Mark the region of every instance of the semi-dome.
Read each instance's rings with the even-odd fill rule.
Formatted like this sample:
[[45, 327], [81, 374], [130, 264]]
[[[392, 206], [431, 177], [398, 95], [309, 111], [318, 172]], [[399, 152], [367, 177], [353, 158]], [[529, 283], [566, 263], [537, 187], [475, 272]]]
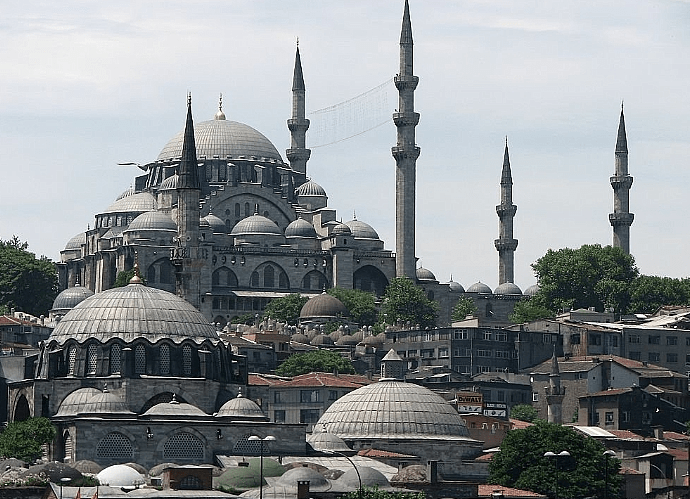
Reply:
[[110, 392], [105, 388], [103, 391], [91, 397], [82, 408], [78, 410], [78, 414], [101, 415], [107, 414], [110, 415], [116, 414], [125, 415], [133, 415], [134, 413], [128, 410], [123, 400], [115, 394]]
[[350, 229], [353, 237], [367, 239], [373, 239], [378, 240], [379, 236], [377, 232], [371, 226], [364, 222], [355, 219], [345, 223]]
[[472, 284], [465, 292], [469, 293], [493, 294], [490, 288], [485, 284], [480, 281], [479, 282]]
[[267, 419], [259, 406], [253, 401], [244, 397], [239, 393], [237, 397], [228, 401], [223, 405], [215, 416], [220, 418], [223, 417], [229, 417], [239, 419], [265, 420]]
[[311, 180], [308, 181], [299, 186], [295, 191], [296, 196], [326, 196], [326, 192], [322, 186]]
[[323, 293], [309, 299], [302, 308], [300, 312], [300, 319], [319, 318], [332, 318], [348, 316], [349, 312], [343, 303], [338, 299], [324, 292]]
[[434, 274], [429, 270], [423, 267], [420, 267], [416, 269], [416, 278], [419, 280], [427, 280], [436, 281], [436, 278]]
[[498, 286], [494, 291], [494, 295], [522, 295], [522, 292], [518, 286], [513, 283], [507, 282]]
[[[242, 123], [220, 119], [216, 119], [193, 124], [197, 158], [205, 157], [210, 159], [217, 156], [223, 159], [242, 159], [268, 162], [283, 163], [281, 156], [273, 144], [261, 133], [252, 127]], [[166, 144], [159, 155], [158, 160], [172, 160], [181, 157], [184, 134], [182, 130]]]
[[289, 238], [294, 237], [312, 238], [316, 238], [317, 234], [315, 229], [313, 225], [300, 217], [292, 222], [286, 227], [285, 232], [285, 237]]
[[169, 402], [163, 402], [155, 405], [146, 411], [142, 416], [151, 417], [191, 417], [208, 416], [206, 413], [197, 407], [191, 404], [178, 402], [175, 397]]
[[255, 214], [245, 218], [237, 223], [233, 228], [230, 235], [262, 234], [269, 235], [282, 235], [281, 229], [271, 220], [261, 215]]
[[88, 400], [102, 392], [94, 388], [88, 387], [86, 388], [80, 388], [72, 392], [66, 396], [60, 405], [56, 416], [74, 416], [78, 414], [88, 401]]
[[113, 288], [94, 295], [84, 300], [66, 314], [49, 337], [49, 341], [62, 345], [70, 339], [82, 343], [92, 338], [104, 343], [117, 337], [128, 344], [140, 339], [146, 339], [151, 345], [162, 339], [168, 339], [178, 344], [186, 340], [190, 340], [198, 344], [209, 339], [215, 342], [219, 341], [215, 327], [195, 308], [185, 300], [169, 292], [139, 284], [130, 284], [123, 287]]
[[150, 230], [177, 231], [177, 225], [168, 214], [156, 210], [143, 213], [137, 216], [130, 224], [127, 229], [127, 231], [145, 231]]
[[165, 179], [161, 184], [159, 188], [159, 191], [175, 190], [177, 189], [177, 185], [179, 178], [178, 174], [175, 174]]
[[112, 465], [98, 473], [97, 478], [101, 485], [106, 485], [112, 487], [127, 487], [141, 485], [145, 484], [144, 476], [129, 466], [121, 464]]
[[213, 233], [227, 233], [227, 227], [224, 221], [213, 213], [209, 213], [207, 216], [202, 218], [202, 220], [209, 224], [208, 225]]
[[134, 194], [135, 192], [135, 190], [133, 186], [130, 186], [130, 187], [119, 195], [116, 199], [117, 200], [119, 200], [123, 198]]
[[111, 213], [145, 212], [155, 210], [157, 209], [157, 204], [154, 196], [147, 192], [140, 192], [117, 200], [106, 209], [102, 214]]
[[530, 286], [525, 290], [524, 295], [530, 297], [531, 297], [537, 294], [539, 290], [540, 289], [538, 284], [533, 284], [535, 285]]
[[346, 440], [352, 440], [378, 438], [415, 438], [434, 437], [448, 439], [468, 438], [468, 431], [462, 418], [451, 405], [440, 396], [426, 388], [412, 383], [385, 379], [381, 381], [361, 387], [345, 395], [333, 403], [324, 413], [314, 427], [313, 432], [326, 431]]
[[54, 310], [60, 310], [71, 309], [73, 308], [87, 298], [94, 295], [93, 291], [87, 288], [78, 285], [64, 290], [58, 294], [53, 303], [52, 308]]
[[80, 250], [82, 245], [86, 243], [86, 232], [81, 232], [70, 239], [67, 243], [65, 247], [65, 251], [74, 250]]

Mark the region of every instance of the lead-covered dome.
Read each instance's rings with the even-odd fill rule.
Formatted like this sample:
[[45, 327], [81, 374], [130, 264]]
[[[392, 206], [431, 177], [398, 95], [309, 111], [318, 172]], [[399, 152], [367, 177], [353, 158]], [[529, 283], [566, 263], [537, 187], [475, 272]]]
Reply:
[[127, 231], [143, 231], [152, 230], [177, 231], [177, 225], [168, 214], [158, 211], [149, 211], [137, 216], [130, 224], [127, 229]]
[[317, 234], [315, 229], [313, 225], [307, 221], [301, 218], [296, 219], [288, 225], [285, 230], [285, 237], [290, 238], [294, 237], [311, 238], [316, 238]]
[[262, 234], [271, 235], [282, 235], [281, 229], [271, 220], [261, 215], [255, 214], [245, 218], [237, 223], [233, 228], [230, 235]]
[[111, 213], [116, 213], [145, 212], [155, 210], [157, 209], [157, 204], [154, 196], [147, 192], [141, 192], [118, 199], [105, 210], [102, 214]]
[[493, 294], [490, 288], [485, 284], [479, 281], [479, 282], [473, 284], [465, 291], [468, 293]]
[[213, 233], [227, 233], [227, 227], [224, 221], [214, 214], [210, 213], [206, 216], [201, 219], [206, 222], [210, 228]]
[[334, 434], [345, 440], [380, 438], [416, 438], [433, 437], [447, 439], [468, 438], [468, 431], [460, 415], [441, 397], [428, 389], [415, 384], [385, 379], [357, 389], [345, 395], [336, 401], [327, 409], [314, 427], [312, 432], [323, 431]]
[[68, 394], [64, 399], [60, 405], [56, 416], [74, 416], [78, 414], [88, 401], [93, 397], [101, 393], [98, 389], [90, 387], [80, 388]]
[[423, 267], [420, 267], [416, 269], [416, 277], [418, 280], [435, 281], [436, 281], [435, 275], [429, 270]]
[[223, 405], [215, 416], [219, 418], [226, 417], [235, 419], [252, 420], [259, 420], [264, 421], [268, 419], [264, 414], [259, 406], [253, 401], [244, 397], [239, 393], [237, 397], [228, 401]]
[[349, 312], [345, 305], [338, 299], [324, 292], [323, 293], [309, 299], [302, 308], [300, 312], [300, 319], [329, 318], [345, 317], [349, 315]]
[[322, 186], [311, 180], [308, 181], [299, 186], [295, 191], [296, 196], [326, 196], [326, 192]]
[[507, 282], [498, 286], [494, 291], [494, 295], [522, 295], [522, 292], [518, 286], [513, 283]]
[[53, 303], [52, 310], [67, 310], [73, 308], [87, 298], [94, 295], [93, 291], [87, 288], [78, 285], [64, 290], [58, 294]]
[[64, 249], [65, 251], [74, 250], [81, 250], [82, 245], [86, 244], [86, 232], [81, 232], [70, 239], [67, 243]]
[[533, 284], [535, 285], [530, 286], [525, 290], [524, 295], [530, 297], [534, 296], [535, 295], [539, 292], [539, 288], [540, 289], [538, 284]]
[[373, 239], [378, 240], [379, 236], [377, 232], [371, 226], [364, 222], [355, 219], [345, 223], [350, 229], [352, 236], [358, 238], [369, 239]]
[[[266, 162], [283, 163], [281, 156], [273, 144], [261, 133], [252, 127], [242, 123], [220, 119], [215, 119], [194, 124], [194, 134], [197, 158], [205, 157], [210, 159], [216, 156], [225, 159], [242, 159]], [[181, 131], [170, 140], [163, 148], [157, 159], [165, 161], [181, 158], [184, 132]]]
[[188, 339], [198, 344], [208, 339], [219, 342], [215, 327], [195, 308], [185, 300], [169, 292], [139, 284], [130, 284], [123, 287], [110, 289], [94, 295], [81, 302], [64, 316], [52, 333], [48, 341], [62, 345], [69, 340], [76, 340], [79, 344], [91, 339], [95, 339], [103, 343], [117, 337], [127, 344], [139, 339], [144, 339], [153, 344], [162, 339], [168, 339], [178, 344]]

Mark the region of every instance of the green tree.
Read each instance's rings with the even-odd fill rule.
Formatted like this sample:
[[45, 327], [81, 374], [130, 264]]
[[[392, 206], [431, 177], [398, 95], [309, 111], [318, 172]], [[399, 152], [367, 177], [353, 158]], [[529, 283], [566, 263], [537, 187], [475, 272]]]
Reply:
[[451, 320], [457, 322], [462, 321], [469, 316], [476, 315], [478, 309], [477, 308], [474, 302], [471, 298], [462, 296], [458, 301], [453, 307], [451, 314]]
[[425, 499], [426, 495], [423, 491], [415, 492], [387, 491], [380, 490], [377, 486], [372, 487], [363, 487], [361, 493], [359, 490], [351, 491], [342, 496], [345, 499]]
[[136, 269], [132, 268], [132, 269], [120, 271], [117, 274], [115, 282], [113, 286], [115, 288], [127, 286], [136, 273]]
[[283, 376], [295, 376], [315, 372], [332, 372], [336, 370], [340, 373], [354, 373], [355, 371], [350, 360], [343, 357], [338, 353], [328, 350], [316, 350], [306, 353], [294, 354], [289, 357], [276, 369], [276, 373]]
[[526, 422], [534, 422], [537, 418], [538, 412], [536, 408], [531, 405], [527, 404], [519, 404], [512, 407], [510, 411], [510, 415], [512, 418], [520, 420]]
[[409, 321], [413, 325], [419, 324], [421, 328], [434, 328], [439, 308], [438, 304], [427, 297], [423, 289], [419, 287], [410, 279], [403, 277], [399, 277], [391, 280], [385, 292], [379, 316], [379, 322], [385, 322], [391, 325], [399, 320], [405, 323]]
[[544, 306], [538, 303], [538, 299], [533, 298], [529, 298], [520, 301], [516, 304], [511, 315], [510, 314], [509, 319], [513, 324], [518, 324], [549, 318], [553, 318], [556, 314]]
[[7, 310], [14, 308], [36, 316], [47, 315], [58, 292], [58, 284], [56, 268], [53, 262], [44, 256], [36, 258], [35, 254], [28, 251], [28, 243], [20, 241], [15, 234], [11, 240], [5, 241], [0, 240], [0, 308]]
[[690, 279], [680, 279], [665, 277], [641, 275], [632, 282], [629, 291], [630, 297], [628, 309], [628, 313], [653, 313], [660, 307], [664, 305], [686, 305], [690, 303]]
[[354, 289], [347, 289], [335, 287], [327, 290], [327, 293], [341, 301], [346, 307], [350, 313], [350, 319], [361, 326], [364, 325], [371, 325], [375, 323], [377, 319], [376, 298], [373, 293]]
[[621, 307], [617, 311], [626, 310], [628, 299], [626, 295], [628, 287], [639, 274], [633, 257], [616, 247], [596, 245], [584, 245], [578, 249], [565, 248], [556, 251], [550, 250], [532, 265], [538, 280], [540, 289], [536, 296], [536, 304], [555, 312], [564, 308], [583, 308], [593, 307], [602, 312], [605, 306]]
[[42, 455], [42, 445], [48, 443], [52, 442], [56, 435], [56, 431], [49, 419], [41, 417], [36, 418], [30, 418], [24, 421], [17, 421], [10, 423], [0, 435], [0, 454], [6, 458], [16, 458], [30, 463], [38, 458]]
[[298, 323], [301, 309], [305, 305], [309, 298], [301, 295], [297, 293], [293, 293], [279, 298], [273, 299], [265, 308], [263, 316], [272, 318], [280, 322], [287, 322], [288, 324], [295, 325]]
[[[494, 455], [489, 467], [490, 476], [489, 483], [529, 490], [543, 494], [553, 491], [556, 479], [556, 466], [559, 466], [558, 481], [558, 497], [574, 498], [598, 495], [604, 490], [607, 469], [608, 471], [608, 497], [613, 498], [618, 496], [622, 479], [619, 474], [620, 462], [616, 459], [604, 455], [605, 448], [598, 441], [586, 437], [569, 427], [537, 420], [533, 426], [508, 432], [501, 445], [500, 451]], [[565, 450], [570, 453], [570, 457], [544, 457], [545, 452], [559, 453]]]

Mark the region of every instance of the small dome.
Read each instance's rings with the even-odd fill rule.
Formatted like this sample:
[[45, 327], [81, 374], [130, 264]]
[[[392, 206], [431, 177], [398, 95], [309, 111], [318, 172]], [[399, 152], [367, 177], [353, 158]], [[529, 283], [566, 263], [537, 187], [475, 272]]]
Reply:
[[313, 346], [329, 346], [334, 344], [334, 341], [328, 335], [324, 334], [317, 334], [309, 343]]
[[498, 286], [494, 291], [494, 295], [522, 295], [522, 292], [518, 286], [513, 283], [506, 282]]
[[114, 394], [109, 392], [108, 393], [107, 387], [104, 391], [97, 394], [90, 398], [86, 404], [77, 412], [80, 414], [122, 414], [133, 415], [134, 413], [128, 410], [125, 404], [121, 398]]
[[253, 401], [244, 397], [239, 393], [237, 397], [228, 401], [223, 405], [215, 416], [216, 417], [229, 417], [237, 419], [255, 419], [265, 420], [267, 419], [258, 405]]
[[86, 243], [86, 232], [81, 232], [73, 237], [69, 240], [65, 247], [65, 251], [74, 250], [80, 250], [82, 245]]
[[174, 396], [170, 402], [165, 402], [157, 404], [152, 407], [143, 414], [143, 416], [166, 417], [174, 416], [179, 417], [188, 417], [209, 416], [196, 406], [186, 403], [181, 403], [176, 401]]
[[339, 223], [333, 227], [331, 234], [332, 235], [350, 236], [352, 233], [350, 227], [345, 224], [341, 223]]
[[349, 315], [349, 311], [341, 301], [334, 297], [324, 292], [323, 293], [312, 298], [310, 298], [302, 308], [300, 314], [300, 319], [319, 318], [334, 318], [347, 316]]
[[60, 405], [56, 416], [73, 416], [77, 415], [81, 408], [85, 406], [89, 399], [101, 393], [98, 389], [88, 387], [90, 388], [81, 388], [72, 392], [66, 396]]
[[286, 227], [285, 232], [285, 236], [288, 238], [293, 237], [316, 238], [317, 234], [315, 229], [313, 225], [307, 221], [299, 218], [292, 222]]
[[372, 239], [378, 240], [379, 236], [375, 230], [369, 225], [364, 222], [355, 219], [345, 223], [350, 229], [353, 236], [357, 238]]
[[115, 213], [144, 212], [155, 210], [157, 209], [157, 204], [153, 195], [147, 192], [141, 192], [120, 199], [116, 201], [106, 209], [103, 213]]
[[535, 295], [539, 292], [539, 288], [540, 289], [538, 284], [534, 284], [526, 289], [524, 293], [525, 296], [531, 297]]
[[231, 231], [231, 235], [261, 234], [268, 235], [282, 235], [282, 232], [278, 226], [271, 220], [263, 216], [256, 214], [245, 218], [237, 223]]
[[129, 466], [121, 464], [116, 465], [112, 465], [98, 473], [97, 477], [101, 485], [106, 485], [112, 487], [126, 487], [146, 484], [145, 482], [144, 476]]
[[300, 467], [296, 467], [289, 470], [282, 475], [276, 483], [280, 485], [290, 487], [295, 487], [299, 481], [310, 481], [310, 489], [313, 489], [322, 487], [326, 487], [330, 485], [325, 477], [314, 469], [304, 466]]
[[368, 487], [389, 487], [390, 484], [387, 478], [379, 471], [367, 466], [357, 466], [357, 470], [351, 468], [346, 471], [338, 480], [339, 483], [343, 483], [350, 489], [355, 490], [359, 488], [360, 479], [362, 486]]
[[344, 332], [339, 330], [334, 330], [336, 331], [332, 331], [328, 336], [333, 342], [335, 342], [341, 338], [344, 334]]
[[352, 334], [352, 336], [358, 343], [364, 340], [364, 333], [361, 329]]
[[165, 179], [161, 184], [158, 191], [176, 190], [179, 177], [177, 174], [175, 174]]
[[177, 231], [177, 225], [168, 214], [158, 211], [148, 211], [137, 216], [129, 225], [126, 232], [137, 231], [155, 230], [170, 231]]
[[329, 451], [347, 452], [352, 451], [341, 438], [333, 434], [326, 432], [319, 433], [313, 433], [307, 437], [307, 442], [311, 445], [313, 449], [320, 451], [324, 450]]
[[224, 221], [220, 218], [212, 213], [210, 213], [201, 220], [207, 222], [210, 228], [213, 233], [227, 233], [227, 227]]
[[299, 186], [295, 191], [296, 196], [326, 196], [325, 190], [318, 184], [309, 179], [308, 181]]
[[385, 339], [383, 334], [377, 334], [379, 335], [374, 335], [368, 336], [361, 341], [366, 345], [377, 346], [383, 345], [384, 339]]
[[452, 280], [448, 283], [449, 285], [449, 291], [455, 293], [463, 293], [466, 291], [465, 290], [461, 284]]
[[305, 344], [309, 344], [310, 342], [309, 338], [305, 335], [301, 333], [296, 333], [291, 336], [291, 341], [298, 343]]
[[351, 346], [356, 345], [361, 341], [351, 335], [343, 335], [336, 341], [336, 345], [341, 346]]
[[485, 284], [481, 282], [479, 282], [472, 284], [465, 292], [469, 293], [493, 294], [490, 288]]
[[116, 201], [121, 199], [125, 197], [133, 195], [135, 192], [134, 188], [135, 187], [131, 186], [129, 188], [119, 195], [116, 199]]
[[416, 276], [418, 280], [423, 280], [436, 281], [435, 275], [429, 270], [425, 268], [421, 267], [420, 267], [416, 269]]
[[94, 295], [94, 292], [87, 288], [78, 285], [64, 290], [58, 294], [53, 303], [52, 308], [54, 310], [62, 310], [71, 309], [88, 297]]

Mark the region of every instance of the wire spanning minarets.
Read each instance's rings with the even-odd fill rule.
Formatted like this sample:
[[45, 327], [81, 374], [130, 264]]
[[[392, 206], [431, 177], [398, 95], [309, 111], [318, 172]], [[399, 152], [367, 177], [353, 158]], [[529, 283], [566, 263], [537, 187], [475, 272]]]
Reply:
[[499, 218], [499, 238], [495, 240], [495, 246], [499, 254], [499, 285], [514, 282], [514, 253], [518, 244], [518, 240], [513, 238], [513, 221], [518, 207], [512, 203], [512, 187], [513, 183], [509, 157], [507, 137], [506, 139], [503, 164], [500, 185], [501, 199], [500, 204], [496, 206], [496, 211]]
[[299, 45], [297, 45], [294, 69], [292, 91], [293, 96], [292, 101], [292, 117], [288, 119], [287, 123], [291, 136], [291, 141], [290, 148], [286, 150], [286, 156], [292, 169], [301, 176], [297, 180], [298, 185], [306, 181], [306, 165], [311, 153], [310, 149], [306, 149], [306, 133], [311, 122], [306, 118], [305, 107], [305, 87], [299, 49]]
[[413, 75], [413, 42], [408, 0], [405, 2], [400, 41], [400, 69], [394, 80], [399, 93], [399, 108], [392, 118], [397, 128], [397, 144], [392, 149], [392, 154], [396, 161], [396, 276], [416, 279], [415, 230], [416, 160], [421, 152], [415, 141], [415, 128], [419, 120], [419, 113], [414, 112], [414, 92], [419, 81], [418, 77]]
[[613, 230], [613, 247], [620, 247], [625, 253], [630, 254], [630, 228], [634, 219], [634, 214], [629, 212], [629, 192], [634, 178], [628, 174], [628, 153], [623, 106], [622, 104], [615, 151], [615, 174], [609, 179], [614, 192], [614, 209], [613, 213], [609, 214], [609, 220]]

